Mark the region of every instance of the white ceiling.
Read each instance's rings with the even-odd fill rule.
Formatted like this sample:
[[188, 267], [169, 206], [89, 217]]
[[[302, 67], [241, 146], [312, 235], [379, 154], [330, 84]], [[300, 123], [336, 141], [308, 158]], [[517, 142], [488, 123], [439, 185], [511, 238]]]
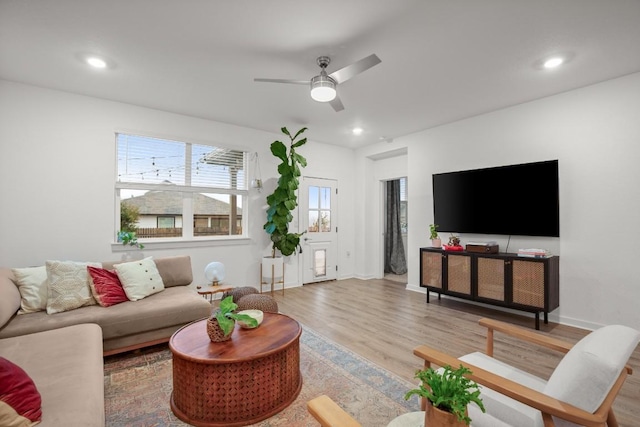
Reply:
[[[306, 136], [312, 140], [354, 148], [454, 121], [640, 71], [640, 0], [328, 0], [314, 1], [301, 0], [0, 0], [0, 78], [278, 133], [283, 125], [292, 130], [307, 125]], [[320, 72], [315, 58], [327, 54], [332, 60], [327, 72], [335, 71], [374, 52], [383, 62], [337, 87], [346, 110], [337, 113], [328, 105], [311, 100], [307, 86], [254, 82], [254, 77], [307, 80]], [[540, 70], [538, 61], [554, 53], [571, 57], [567, 65], [553, 71]], [[88, 68], [79, 58], [86, 53], [104, 55], [113, 67], [100, 71]], [[355, 125], [365, 129], [360, 137], [350, 134]]]

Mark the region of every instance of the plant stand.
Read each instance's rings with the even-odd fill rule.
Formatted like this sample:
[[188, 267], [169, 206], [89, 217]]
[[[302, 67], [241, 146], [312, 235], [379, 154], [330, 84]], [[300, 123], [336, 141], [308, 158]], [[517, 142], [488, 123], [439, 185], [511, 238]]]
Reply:
[[282, 285], [282, 294], [284, 297], [284, 262], [283, 257], [263, 257], [260, 270], [260, 293], [263, 293], [263, 285], [270, 285], [270, 291], [272, 295], [274, 292], [275, 285], [280, 284]]

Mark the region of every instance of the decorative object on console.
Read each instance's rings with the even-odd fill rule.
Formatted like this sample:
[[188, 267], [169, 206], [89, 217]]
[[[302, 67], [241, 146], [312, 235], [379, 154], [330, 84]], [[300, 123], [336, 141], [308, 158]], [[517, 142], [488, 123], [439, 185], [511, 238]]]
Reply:
[[438, 248], [442, 247], [442, 243], [440, 238], [439, 237], [437, 230], [439, 226], [438, 224], [431, 224], [429, 225], [430, 233], [430, 239], [432, 243], [432, 247], [438, 247]]
[[205, 278], [209, 281], [211, 286], [218, 286], [221, 281], [224, 280], [225, 274], [225, 268], [223, 263], [219, 262], [210, 262], [205, 268]]
[[552, 254], [546, 250], [544, 249], [532, 248], [528, 248], [530, 249], [519, 249], [518, 252], [518, 256], [522, 257], [539, 258], [548, 258], [552, 256]]
[[406, 400], [415, 395], [427, 400], [424, 426], [434, 427], [445, 426], [460, 426], [469, 425], [471, 421], [468, 415], [467, 408], [468, 403], [475, 403], [485, 413], [485, 409], [480, 394], [480, 390], [477, 384], [464, 376], [473, 373], [469, 369], [461, 365], [455, 371], [449, 364], [437, 370], [430, 367], [416, 372], [415, 377], [421, 381], [419, 388], [408, 391], [405, 395]]
[[448, 244], [444, 245], [444, 249], [447, 251], [463, 251], [464, 249], [460, 244], [460, 239], [459, 237], [452, 234], [451, 235], [449, 239]]
[[499, 253], [499, 245], [494, 240], [489, 242], [470, 242], [465, 245], [465, 250], [469, 252], [482, 253]]

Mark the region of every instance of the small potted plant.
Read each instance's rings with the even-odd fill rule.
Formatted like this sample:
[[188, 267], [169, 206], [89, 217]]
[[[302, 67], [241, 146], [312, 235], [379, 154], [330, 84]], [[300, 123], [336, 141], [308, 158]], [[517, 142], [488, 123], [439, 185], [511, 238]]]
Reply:
[[130, 246], [134, 246], [140, 249], [144, 249], [144, 245], [138, 242], [137, 239], [135, 232], [127, 231], [119, 231], [118, 234], [118, 241], [119, 241], [125, 246], [129, 245]]
[[472, 373], [469, 369], [461, 365], [456, 371], [448, 365], [439, 370], [431, 368], [417, 371], [415, 377], [421, 381], [419, 388], [408, 391], [405, 396], [406, 400], [415, 395], [426, 398], [430, 404], [426, 407], [425, 425], [436, 427], [443, 425], [458, 425], [462, 426], [469, 425], [471, 421], [467, 411], [467, 405], [472, 402], [478, 405], [481, 410], [485, 412], [478, 385], [463, 375]]
[[439, 226], [436, 224], [431, 224], [429, 225], [430, 233], [430, 238], [432, 243], [432, 247], [441, 247], [442, 245], [441, 239], [439, 237], [437, 230]]
[[237, 320], [242, 321], [250, 327], [257, 327], [258, 323], [256, 319], [246, 314], [240, 314], [233, 312], [238, 308], [237, 304], [233, 302], [233, 297], [231, 295], [223, 299], [222, 299], [218, 308], [214, 310], [207, 322], [207, 332], [212, 342], [220, 342], [225, 341], [231, 338], [231, 334], [235, 326], [235, 321]]

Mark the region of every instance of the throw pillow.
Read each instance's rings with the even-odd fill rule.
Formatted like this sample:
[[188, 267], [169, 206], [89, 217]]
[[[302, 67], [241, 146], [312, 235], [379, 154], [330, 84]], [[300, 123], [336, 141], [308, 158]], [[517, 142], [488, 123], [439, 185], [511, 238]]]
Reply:
[[48, 283], [46, 267], [42, 266], [39, 267], [17, 268], [13, 268], [12, 272], [17, 281], [17, 285], [21, 296], [21, 306], [17, 314], [23, 314], [46, 310], [48, 290]]
[[140, 260], [131, 262], [116, 264], [114, 267], [121, 282], [128, 299], [132, 301], [136, 301], [153, 294], [164, 290], [164, 285], [155, 263], [151, 256]]
[[87, 305], [95, 304], [96, 302], [91, 293], [89, 282], [89, 277], [86, 266], [101, 267], [101, 263], [92, 263], [65, 261], [46, 261], [46, 267], [49, 284], [48, 285], [48, 296], [46, 309], [48, 314], [52, 314], [67, 311]]
[[41, 397], [33, 381], [24, 370], [7, 359], [0, 357], [0, 425], [3, 426], [29, 427], [37, 424], [42, 420]]
[[128, 300], [121, 283], [115, 270], [106, 270], [106, 269], [89, 266], [87, 268], [89, 275], [90, 288], [93, 296], [100, 306], [106, 307], [120, 303]]

